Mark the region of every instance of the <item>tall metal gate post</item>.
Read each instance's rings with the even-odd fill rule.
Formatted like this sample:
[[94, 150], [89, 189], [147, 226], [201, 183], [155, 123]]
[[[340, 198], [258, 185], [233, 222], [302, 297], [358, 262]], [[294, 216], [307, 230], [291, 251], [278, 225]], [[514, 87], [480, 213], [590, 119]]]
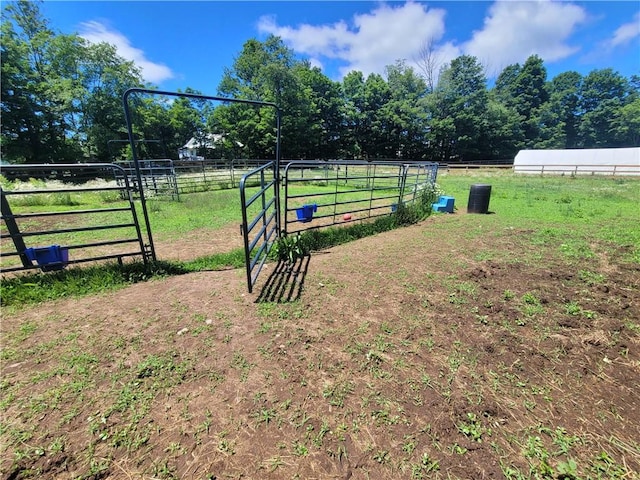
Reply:
[[28, 259], [25, 253], [26, 246], [16, 222], [9, 204], [3, 190], [0, 188], [1, 213], [13, 242], [17, 252], [18, 252], [23, 266], [25, 267], [29, 267], [33, 265], [32, 261]]
[[280, 193], [280, 185], [281, 181], [280, 177], [281, 145], [281, 114], [280, 109], [276, 104], [276, 126], [277, 130], [276, 135], [275, 176], [275, 191], [276, 213], [276, 237], [280, 238], [282, 233]]
[[276, 153], [274, 177], [275, 181], [276, 231], [277, 238], [280, 236], [281, 217], [279, 192], [280, 174], [281, 113], [279, 108], [275, 103], [251, 100], [228, 98], [188, 93], [172, 92], [143, 88], [131, 88], [123, 93], [123, 103], [127, 128], [128, 136], [132, 151], [132, 156], [136, 172], [138, 183], [140, 190], [140, 198], [145, 221], [151, 256], [155, 262], [156, 256], [148, 213], [142, 183], [142, 177], [139, 163], [139, 159], [135, 147], [136, 143], [133, 132], [131, 114], [128, 101], [129, 97], [134, 93], [165, 96], [190, 98], [200, 100], [209, 100], [223, 102], [238, 103], [263, 107], [271, 107], [276, 109]]
[[[128, 97], [136, 89], [128, 89], [123, 95], [123, 103], [129, 141], [131, 146], [132, 158], [136, 172], [137, 184], [139, 191], [139, 196], [143, 213], [149, 245], [151, 258], [155, 263], [156, 257], [149, 217], [145, 198], [139, 161], [136, 151], [136, 142], [134, 137], [130, 111], [128, 103]], [[146, 250], [143, 256], [144, 261], [146, 264], [148, 260]]]

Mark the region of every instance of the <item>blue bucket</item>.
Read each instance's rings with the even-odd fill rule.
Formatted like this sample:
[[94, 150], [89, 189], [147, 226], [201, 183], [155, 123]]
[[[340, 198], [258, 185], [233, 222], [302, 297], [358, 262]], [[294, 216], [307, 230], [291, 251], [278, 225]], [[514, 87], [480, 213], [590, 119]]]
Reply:
[[296, 209], [297, 220], [304, 223], [311, 221], [313, 217], [313, 213], [317, 211], [317, 204], [308, 204]]
[[68, 263], [68, 248], [61, 247], [58, 245], [50, 245], [52, 246], [44, 247], [26, 248], [24, 252], [27, 258], [31, 261], [35, 261], [40, 267], [42, 271], [49, 271], [62, 270]]

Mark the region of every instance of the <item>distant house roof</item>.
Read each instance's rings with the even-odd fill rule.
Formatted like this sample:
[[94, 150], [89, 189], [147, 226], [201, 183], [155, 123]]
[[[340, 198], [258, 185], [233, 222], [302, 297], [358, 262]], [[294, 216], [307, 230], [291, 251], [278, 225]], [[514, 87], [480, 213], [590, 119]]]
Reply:
[[215, 144], [221, 141], [225, 136], [221, 134], [213, 134], [209, 133], [209, 134], [204, 135], [204, 138], [196, 139], [196, 137], [190, 138], [186, 144], [181, 148], [186, 149], [211, 148], [215, 148]]
[[[217, 144], [218, 144], [224, 139], [225, 135], [223, 134], [216, 134], [208, 133], [198, 139], [196, 137], [192, 137], [182, 148], [183, 149], [196, 150], [194, 149], [204, 148], [215, 149]], [[237, 146], [242, 147], [244, 146], [239, 142], [235, 142]]]

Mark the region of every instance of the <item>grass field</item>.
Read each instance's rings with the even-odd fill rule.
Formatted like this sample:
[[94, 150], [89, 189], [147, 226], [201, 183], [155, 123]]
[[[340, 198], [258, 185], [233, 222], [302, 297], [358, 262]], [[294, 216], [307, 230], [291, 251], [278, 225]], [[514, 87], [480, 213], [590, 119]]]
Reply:
[[[95, 285], [74, 272], [67, 284], [46, 287], [57, 293], [35, 304], [25, 300], [6, 306], [4, 280], [0, 399], [1, 472], [4, 478], [253, 478], [452, 479], [485, 478], [532, 479], [636, 479], [640, 469], [640, 183], [633, 178], [515, 176], [503, 173], [440, 173], [437, 183], [456, 199], [457, 213], [433, 215], [421, 223], [316, 252], [292, 265], [271, 264], [258, 281], [256, 294], [247, 294], [242, 269], [193, 271], [170, 261], [154, 275], [130, 271], [128, 277], [106, 274]], [[179, 203], [162, 202], [150, 209], [160, 244], [179, 252], [192, 229], [205, 237], [236, 223], [236, 191], [219, 191], [212, 195], [187, 196]], [[464, 213], [471, 184], [492, 184], [489, 216]], [[23, 288], [42, 288], [34, 277]]]
[[451, 174], [440, 174], [439, 181], [446, 193], [456, 196], [459, 210], [465, 211], [470, 185], [476, 183], [493, 185], [489, 210], [500, 214], [488, 217], [489, 226], [494, 221], [497, 227], [508, 225], [532, 228], [536, 239], [551, 246], [557, 241], [557, 246], [569, 254], [589, 255], [588, 246], [590, 239], [604, 240], [629, 247], [629, 259], [640, 263], [640, 207], [640, 181], [629, 177], [624, 178], [574, 177], [514, 175], [510, 173], [496, 172], [492, 174], [465, 174], [456, 172]]

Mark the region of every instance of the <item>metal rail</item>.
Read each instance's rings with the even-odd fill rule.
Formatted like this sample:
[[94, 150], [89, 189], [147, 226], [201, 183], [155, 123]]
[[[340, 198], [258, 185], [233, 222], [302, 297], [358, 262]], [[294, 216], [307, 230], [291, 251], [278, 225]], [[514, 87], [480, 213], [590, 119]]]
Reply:
[[[294, 161], [287, 164], [284, 170], [284, 208], [283, 235], [342, 224], [356, 220], [364, 220], [388, 215], [397, 209], [398, 204], [408, 205], [415, 202], [420, 189], [427, 184], [433, 185], [436, 180], [438, 165], [430, 162], [358, 161], [350, 160], [325, 162]], [[313, 205], [315, 210], [310, 218], [305, 217], [304, 205]], [[326, 191], [314, 192], [304, 191], [301, 187], [315, 185]], [[314, 176], [313, 173], [322, 173]]]
[[[67, 187], [51, 189], [37, 188], [30, 190], [19, 189], [13, 190], [1, 189], [2, 218], [5, 228], [0, 234], [0, 239], [11, 239], [11, 243], [2, 241], [0, 273], [41, 268], [45, 271], [63, 268], [67, 265], [111, 259], [121, 262], [124, 257], [142, 256], [143, 261], [147, 262], [147, 253], [140, 227], [133, 197], [133, 190], [121, 167], [113, 164], [45, 164], [43, 165], [12, 165], [3, 167], [3, 174], [20, 176], [31, 171], [76, 170], [99, 168], [104, 172], [109, 171], [113, 172], [113, 178], [103, 186], [78, 186], [74, 188]], [[120, 198], [124, 198], [126, 206], [99, 208], [74, 208], [74, 204], [66, 204], [58, 207], [63, 209], [52, 211], [37, 211], [41, 208], [29, 207], [33, 196], [65, 193], [84, 194], [93, 194], [102, 192], [118, 192]], [[99, 231], [115, 231], [116, 238], [70, 243], [66, 234]], [[54, 251], [64, 251], [65, 256], [71, 252], [70, 258], [59, 259], [56, 265], [43, 265], [29, 256], [35, 253], [47, 254]], [[105, 252], [101, 247], [120, 246], [137, 245], [137, 249], [120, 249], [114, 253]], [[130, 219], [126, 221], [119, 216], [130, 212]], [[122, 178], [123, 184], [119, 186], [115, 185], [117, 176]], [[52, 243], [57, 239], [63, 239], [52, 245], [43, 247], [41, 243]], [[58, 221], [51, 228], [46, 227], [53, 221]], [[12, 260], [18, 258], [20, 265], [16, 265]], [[12, 244], [13, 250], [6, 247]]]
[[[276, 193], [278, 190], [279, 181], [281, 130], [281, 115], [279, 107], [275, 104], [270, 102], [220, 97], [216, 96], [208, 96], [199, 94], [165, 91], [143, 88], [131, 88], [124, 92], [122, 99], [127, 127], [127, 131], [132, 153], [132, 159], [135, 167], [138, 185], [142, 185], [142, 175], [140, 163], [136, 150], [136, 146], [138, 139], [135, 138], [129, 99], [132, 95], [141, 94], [171, 97], [187, 98], [197, 100], [205, 100], [230, 103], [235, 103], [249, 105], [274, 108], [276, 113], [276, 131], [275, 160], [276, 184], [275, 182]], [[156, 257], [144, 191], [140, 189], [139, 193], [148, 237], [151, 256], [155, 261]], [[277, 214], [279, 217], [279, 195], [276, 195], [276, 202], [278, 203]]]
[[[242, 223], [241, 228], [243, 237], [245, 257], [245, 264], [248, 290], [250, 294], [270, 251], [272, 246], [279, 234], [278, 195], [276, 171], [276, 162], [270, 162], [248, 173], [241, 178], [239, 186], [241, 199]], [[250, 186], [254, 177], [258, 177], [257, 191], [247, 199], [247, 191]], [[249, 213], [250, 210], [256, 211], [251, 218]], [[264, 174], [270, 170], [269, 178]], [[260, 201], [257, 207], [253, 205]]]
[[525, 164], [485, 164], [481, 163], [455, 164], [441, 164], [440, 167], [449, 170], [511, 170], [515, 173], [522, 174], [531, 174], [576, 175], [634, 176], [640, 175], [640, 158], [637, 165], [630, 164], [622, 165], [580, 164]]
[[546, 174], [563, 175], [597, 175], [620, 176], [635, 176], [640, 175], [640, 159], [638, 159], [638, 165], [633, 165], [629, 164], [623, 165], [613, 165], [583, 164], [579, 165], [571, 164], [532, 164], [530, 165], [517, 164], [512, 165], [514, 173], [531, 174], [538, 174], [542, 175]]

